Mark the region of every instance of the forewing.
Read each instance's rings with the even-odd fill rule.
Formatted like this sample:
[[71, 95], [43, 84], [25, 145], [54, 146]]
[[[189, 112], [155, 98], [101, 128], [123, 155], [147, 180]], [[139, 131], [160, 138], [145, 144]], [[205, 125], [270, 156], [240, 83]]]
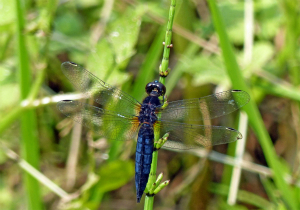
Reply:
[[61, 101], [57, 103], [57, 107], [65, 116], [72, 118], [76, 122], [80, 123], [87, 127], [91, 128], [94, 132], [98, 134], [106, 137], [111, 140], [130, 140], [136, 137], [139, 123], [137, 117], [133, 115], [123, 115], [116, 113], [112, 111], [106, 110], [93, 106], [76, 101], [67, 100], [65, 101]]
[[160, 137], [167, 133], [169, 133], [168, 139], [163, 147], [183, 150], [185, 149], [189, 149], [203, 147], [208, 147], [220, 144], [230, 143], [242, 138], [242, 136], [240, 132], [234, 129], [226, 127], [220, 126], [199, 125], [193, 124], [177, 123], [165, 121], [158, 121], [155, 125], [155, 129], [160, 129]]
[[232, 90], [218, 93], [204, 97], [200, 98], [182, 100], [170, 102], [166, 108], [158, 110], [158, 112], [161, 112], [161, 120], [169, 121], [186, 122], [193, 124], [203, 120], [211, 119], [225, 115], [230, 113], [238, 109], [248, 103], [250, 98], [248, 93], [244, 91], [238, 90]]
[[103, 106], [108, 110], [116, 110], [121, 113], [125, 113], [135, 115], [137, 115], [139, 110], [140, 104], [139, 102], [128, 94], [122, 91], [107, 84], [103, 81], [98, 78], [90, 72], [79, 65], [71, 62], [64, 62], [61, 66], [62, 70], [65, 75], [77, 89], [86, 94], [89, 98], [93, 98], [97, 103]]

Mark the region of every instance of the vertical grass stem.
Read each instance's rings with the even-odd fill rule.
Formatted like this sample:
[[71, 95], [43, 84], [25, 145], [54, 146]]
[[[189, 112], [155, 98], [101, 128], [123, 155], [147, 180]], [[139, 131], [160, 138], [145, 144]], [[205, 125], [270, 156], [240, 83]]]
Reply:
[[[17, 62], [19, 66], [19, 81], [20, 87], [21, 99], [27, 98], [31, 87], [31, 74], [29, 66], [29, 61], [25, 41], [25, 37], [23, 33], [25, 27], [25, 21], [24, 19], [25, 15], [23, 1], [19, 0], [16, 0], [16, 11], [17, 41], [17, 45], [16, 47], [18, 56], [17, 58]], [[27, 110], [22, 113], [21, 118], [21, 147], [22, 155], [25, 161], [35, 168], [39, 167], [39, 145], [37, 136], [36, 132], [37, 128], [36, 116], [34, 110]], [[40, 190], [40, 186], [37, 180], [30, 175], [25, 173], [23, 177], [24, 178], [26, 195], [27, 197], [27, 209], [31, 209], [38, 210], [42, 209], [42, 203]]]
[[[166, 73], [167, 73], [169, 66], [169, 58], [171, 45], [172, 33], [173, 22], [175, 14], [175, 12], [176, 0], [171, 0], [171, 3], [169, 13], [169, 19], [167, 24], [167, 28], [165, 36], [164, 49], [162, 61], [160, 68], [160, 74], [167, 75]], [[163, 77], [161, 76], [159, 81], [163, 84], [165, 84], [165, 77]]]
[[[160, 74], [160, 82], [165, 85], [165, 78], [168, 74], [169, 64], [169, 58], [171, 45], [172, 33], [173, 22], [175, 14], [175, 12], [176, 0], [171, 0], [171, 3], [169, 13], [169, 19], [167, 24], [167, 28], [165, 36], [164, 48], [162, 62], [160, 66], [159, 72]], [[155, 182], [156, 178], [156, 174], [158, 155], [158, 151], [154, 151], [153, 154], [151, 167], [150, 174], [147, 185], [146, 190], [147, 191], [149, 190], [149, 186], [150, 186]], [[145, 202], [144, 209], [147, 210], [151, 210], [153, 209], [154, 197], [152, 196], [146, 196], [145, 198]], [[159, 138], [160, 132], [158, 131], [156, 132], [155, 133], [155, 140], [156, 142]]]

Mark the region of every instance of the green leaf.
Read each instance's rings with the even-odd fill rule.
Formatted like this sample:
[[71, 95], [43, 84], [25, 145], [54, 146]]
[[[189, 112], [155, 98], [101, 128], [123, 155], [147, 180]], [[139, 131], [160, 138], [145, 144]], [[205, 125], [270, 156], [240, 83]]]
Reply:
[[283, 17], [282, 17], [278, 2], [271, 0], [265, 0], [263, 1], [257, 1], [255, 4], [256, 9], [255, 18], [259, 27], [258, 34], [260, 38], [269, 39], [275, 37], [279, 29], [282, 24]]
[[[0, 183], [0, 203], [1, 209], [5, 209], [9, 210], [13, 209], [14, 203], [14, 199], [15, 199], [11, 190], [10, 191], [7, 185], [6, 187], [6, 182], [5, 184], [2, 180]], [[3, 177], [1, 176], [0, 176], [0, 180], [2, 179], [3, 181]], [[0, 151], [1, 153], [1, 149]]]
[[76, 5], [76, 6], [82, 9], [82, 8], [95, 7], [100, 5], [98, 4], [100, 4], [104, 1], [102, 0], [98, 1], [100, 0], [76, 0], [74, 1]]
[[115, 160], [117, 161], [112, 161], [101, 167], [98, 174], [90, 174], [87, 182], [82, 186], [83, 196], [68, 203], [64, 205], [64, 209], [81, 209], [79, 210], [86, 209], [98, 209], [100, 204], [103, 193], [118, 189], [132, 179], [134, 175], [134, 163], [131, 161], [127, 161]]
[[131, 179], [133, 178], [134, 172], [134, 165], [132, 161], [125, 161], [118, 160], [110, 162], [108, 164], [101, 167], [99, 171], [99, 175], [100, 179], [97, 185], [99, 191], [104, 192], [106, 192], [114, 190], [119, 188], [125, 184]]
[[[11, 83], [13, 84], [9, 84], [1, 85], [0, 83], [0, 102], [1, 100], [0, 106], [0, 110], [2, 110], [6, 108], [7, 107], [15, 105], [18, 101], [18, 99], [20, 95], [19, 87], [17, 84]], [[13, 95], [15, 97], [10, 97]]]
[[[252, 58], [253, 62], [248, 66], [248, 69], [252, 71], [257, 71], [261, 69], [263, 69], [264, 66], [268, 64], [269, 65], [272, 58], [273, 58], [275, 51], [275, 50], [272, 44], [268, 42], [260, 41], [261, 42], [256, 42], [254, 46], [253, 45]], [[242, 53], [238, 56], [239, 64], [240, 62], [242, 66], [245, 66], [244, 61], [244, 53]], [[254, 73], [252, 72], [247, 72], [250, 73]]]
[[258, 42], [253, 46], [252, 60], [256, 62], [252, 62], [252, 67], [255, 68], [261, 68], [269, 62], [274, 55], [275, 51], [274, 47], [271, 43], [267, 42]]
[[[181, 0], [176, 2], [176, 10], [175, 8], [176, 14], [174, 20], [174, 24], [176, 24], [189, 31], [193, 31], [193, 24], [195, 19], [194, 10], [188, 1], [185, 1]], [[183, 53], [187, 47], [189, 42], [188, 40], [181, 35], [177, 35], [175, 32], [173, 35], [172, 42], [176, 47], [173, 49], [178, 53]]]
[[[107, 77], [114, 67], [114, 53], [110, 45], [106, 39], [101, 39], [97, 44], [95, 48], [95, 51], [88, 56], [87, 64], [86, 68], [93, 73], [98, 77], [104, 80], [106, 80]], [[108, 82], [110, 81], [105, 81]]]
[[204, 56], [197, 56], [192, 59], [185, 57], [182, 61], [184, 68], [183, 66], [184, 71], [193, 75], [193, 80], [192, 78], [193, 85], [197, 86], [206, 84], [210, 83], [214, 84], [218, 84], [229, 85], [229, 79], [226, 73], [224, 68], [225, 68], [223, 63], [220, 57], [202, 55]]
[[68, 13], [64, 13], [56, 19], [55, 18], [54, 24], [55, 30], [60, 32], [66, 35], [71, 36], [76, 36], [80, 35], [84, 31], [83, 28], [83, 22], [82, 20], [77, 13], [72, 13], [66, 12]]
[[102, 39], [101, 41], [97, 43], [95, 50], [95, 51], [88, 56], [87, 64], [86, 68], [90, 71], [96, 76], [111, 85], [117, 85], [119, 86], [125, 83], [129, 78], [129, 76], [127, 72], [120, 71], [118, 70], [114, 59], [115, 59], [115, 55], [111, 45], [110, 44], [106, 39]]
[[228, 33], [228, 35], [231, 41], [236, 44], [243, 44], [244, 38], [244, 3], [242, 2], [234, 2], [236, 3], [228, 2], [221, 2], [219, 7], [221, 15]]
[[[167, 20], [168, 16], [168, 11], [165, 9], [166, 8], [162, 6], [162, 2], [161, 1], [157, 2], [152, 2], [148, 1], [146, 5], [146, 9], [152, 14], [155, 16], [161, 17], [162, 18], [166, 18]], [[143, 16], [143, 20], [144, 22], [148, 22], [153, 23], [153, 19], [152, 19], [147, 16]], [[164, 26], [165, 28], [165, 25]]]
[[143, 7], [139, 7], [134, 10], [132, 8], [128, 8], [126, 12], [119, 18], [117, 19], [109, 25], [109, 41], [116, 56], [116, 63], [120, 65], [129, 58], [136, 52], [134, 48], [136, 44], [138, 37], [140, 29], [141, 21], [141, 17], [145, 11], [141, 8]]
[[0, 0], [0, 26], [3, 25], [9, 24], [15, 20], [15, 14], [16, 16], [15, 9], [15, 1], [10, 1]]

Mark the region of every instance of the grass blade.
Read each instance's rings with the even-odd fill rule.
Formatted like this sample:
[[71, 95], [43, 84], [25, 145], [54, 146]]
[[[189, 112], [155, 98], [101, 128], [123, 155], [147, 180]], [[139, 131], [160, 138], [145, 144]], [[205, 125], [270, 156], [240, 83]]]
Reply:
[[[291, 189], [285, 181], [284, 176], [280, 168], [280, 163], [273, 146], [269, 135], [265, 127], [262, 119], [258, 109], [254, 101], [252, 99], [246, 107], [245, 105], [244, 109], [247, 113], [249, 117], [249, 121], [257, 136], [262, 148], [266, 158], [267, 162], [274, 172], [274, 177], [275, 183], [282, 195], [287, 205], [292, 209], [299, 209], [294, 195]], [[235, 55], [227, 34], [225, 28], [224, 24], [221, 18], [220, 13], [218, 9], [214, 0], [210, 0], [208, 1], [212, 16], [214, 25], [219, 37], [222, 53], [227, 71], [232, 83], [233, 89], [241, 89], [248, 92], [251, 96], [251, 92], [243, 78], [242, 74], [237, 63]]]
[[[19, 65], [19, 81], [20, 85], [21, 99], [27, 98], [30, 90], [31, 84], [31, 74], [29, 66], [29, 61], [26, 47], [24, 33], [23, 35], [25, 21], [24, 18], [24, 6], [20, 0], [16, 0], [17, 38], [18, 63]], [[39, 165], [39, 146], [37, 135], [36, 136], [37, 125], [35, 112], [32, 110], [25, 110], [21, 115], [21, 137], [22, 145], [21, 143], [22, 157], [32, 166], [38, 169]], [[25, 189], [27, 197], [27, 201], [28, 205], [27, 209], [32, 209], [37, 210], [42, 209], [42, 203], [39, 185], [38, 181], [29, 174], [25, 173], [24, 175]]]

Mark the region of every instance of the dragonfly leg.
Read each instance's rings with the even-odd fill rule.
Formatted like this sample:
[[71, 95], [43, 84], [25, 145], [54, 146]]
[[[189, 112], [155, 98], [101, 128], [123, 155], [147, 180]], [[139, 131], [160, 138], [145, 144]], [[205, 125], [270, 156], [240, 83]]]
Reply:
[[[168, 106], [167, 96], [164, 96], [163, 99], [163, 104], [161, 108], [164, 109]], [[166, 97], [166, 102], [165, 100]]]

